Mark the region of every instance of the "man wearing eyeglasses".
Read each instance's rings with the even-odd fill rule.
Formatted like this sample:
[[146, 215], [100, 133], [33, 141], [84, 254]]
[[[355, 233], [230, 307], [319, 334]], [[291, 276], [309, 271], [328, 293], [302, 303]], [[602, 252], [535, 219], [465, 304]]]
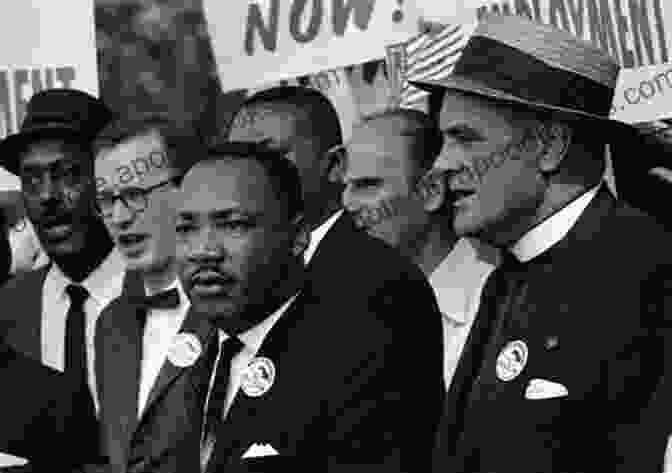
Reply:
[[[38, 270], [25, 272], [9, 281], [0, 292], [2, 330], [7, 343], [16, 350], [59, 371], [64, 371], [77, 387], [78, 399], [75, 403], [79, 412], [93, 416], [96, 397], [93, 342], [96, 323], [101, 310], [122, 291], [123, 263], [112, 242], [103, 223], [93, 210], [95, 193], [91, 141], [112, 117], [112, 112], [98, 99], [82, 91], [71, 89], [48, 89], [32, 96], [19, 132], [9, 136], [0, 144], [1, 165], [20, 178], [24, 205], [42, 246], [51, 260], [50, 264]], [[94, 432], [82, 431], [76, 440], [83, 456], [93, 451], [86, 442], [95, 440]]]
[[105, 451], [115, 472], [198, 471], [201, 415], [195, 415], [203, 401], [192, 390], [192, 366], [186, 366], [173, 356], [184, 333], [192, 333], [200, 318], [190, 311], [190, 302], [177, 278], [175, 258], [176, 235], [175, 231], [177, 187], [183, 168], [199, 157], [198, 138], [178, 128], [168, 119], [155, 115], [125, 118], [111, 122], [95, 139], [96, 208], [128, 265], [122, 295], [106, 308], [100, 319], [96, 339], [98, 386], [100, 397], [100, 417]]

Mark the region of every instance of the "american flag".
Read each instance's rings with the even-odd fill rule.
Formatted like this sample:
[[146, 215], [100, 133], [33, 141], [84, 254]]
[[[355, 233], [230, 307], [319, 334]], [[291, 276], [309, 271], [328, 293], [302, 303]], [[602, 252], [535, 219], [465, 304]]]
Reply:
[[[405, 64], [400, 65], [402, 69], [400, 73], [403, 78], [399, 101], [400, 107], [425, 109], [427, 93], [410, 85], [407, 81], [429, 79], [441, 79], [451, 72], [452, 68], [459, 56], [471, 33], [469, 25], [440, 25], [432, 24], [429, 31], [416, 36], [401, 45], [404, 49]], [[389, 76], [395, 76], [394, 71], [389, 71]], [[392, 54], [388, 49], [388, 60]]]

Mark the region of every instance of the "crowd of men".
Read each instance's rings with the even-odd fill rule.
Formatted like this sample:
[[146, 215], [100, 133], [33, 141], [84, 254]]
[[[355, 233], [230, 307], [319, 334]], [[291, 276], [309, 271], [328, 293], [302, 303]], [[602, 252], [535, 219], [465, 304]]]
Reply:
[[509, 473], [662, 472], [671, 425], [666, 416], [671, 373], [665, 364], [671, 344], [672, 258], [666, 250], [670, 240], [662, 223], [616, 198], [604, 181], [606, 146], [633, 130], [608, 118], [619, 66], [601, 51], [561, 31], [512, 16], [488, 15], [480, 22], [448, 79], [415, 83], [429, 93], [430, 113], [394, 107], [361, 119], [345, 143], [336, 110], [318, 90], [279, 86], [252, 95], [237, 112], [225, 135], [206, 141], [159, 115], [127, 117], [113, 114], [102, 101], [75, 89], [50, 89], [33, 95], [20, 131], [0, 142], [1, 166], [20, 177], [26, 214], [50, 263], [10, 277], [0, 291], [0, 375], [5, 382], [0, 405], [0, 451], [28, 459], [27, 471], [162, 473], [326, 471], [331, 472]]

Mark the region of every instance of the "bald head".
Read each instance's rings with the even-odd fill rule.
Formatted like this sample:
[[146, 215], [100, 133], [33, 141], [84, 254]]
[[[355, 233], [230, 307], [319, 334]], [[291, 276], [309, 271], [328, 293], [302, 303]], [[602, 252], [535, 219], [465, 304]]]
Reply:
[[[443, 145], [443, 138], [436, 122], [423, 112], [415, 110], [398, 108], [381, 112], [365, 117], [355, 128], [352, 139], [348, 147], [350, 159], [357, 159], [357, 154], [364, 153], [387, 156], [394, 161], [399, 161], [400, 156], [405, 156], [407, 162], [398, 164], [403, 164], [408, 167], [409, 177], [416, 177], [424, 173], [431, 168]], [[400, 149], [405, 151], [400, 155]]]
[[317, 90], [303, 87], [287, 87], [276, 87], [259, 92], [246, 100], [234, 118], [230, 129], [229, 138], [233, 141], [245, 138], [249, 141], [269, 138], [265, 123], [272, 117], [279, 117], [291, 122], [293, 135], [319, 142], [317, 148], [323, 152], [342, 143], [342, 133], [338, 115], [330, 100]]
[[242, 107], [235, 116], [227, 138], [232, 141], [263, 142], [269, 147], [286, 155], [297, 167], [301, 181], [304, 201], [306, 205], [306, 219], [313, 226], [319, 225], [340, 207], [340, 194], [341, 190], [339, 168], [340, 164], [328, 150], [341, 143], [342, 139], [338, 115], [328, 99], [317, 90], [299, 87], [276, 87], [259, 93], [251, 97]]

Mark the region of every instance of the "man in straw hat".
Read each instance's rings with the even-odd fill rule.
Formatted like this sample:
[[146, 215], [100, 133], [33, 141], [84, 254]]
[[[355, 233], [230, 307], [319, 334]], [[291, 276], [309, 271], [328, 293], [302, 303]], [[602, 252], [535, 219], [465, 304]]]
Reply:
[[478, 25], [449, 77], [413, 84], [431, 92], [431, 103], [446, 141], [436, 165], [452, 173], [449, 186], [456, 195], [453, 222], [457, 235], [477, 237], [505, 250], [503, 265], [492, 273], [483, 291], [481, 305], [448, 394], [435, 458], [436, 472], [518, 472], [660, 471], [665, 439], [659, 429], [643, 425], [642, 416], [662, 375], [664, 358], [664, 317], [667, 312], [665, 283], [669, 280], [672, 260], [663, 253], [670, 239], [651, 218], [616, 200], [603, 183], [605, 144], [626, 126], [607, 119], [619, 67], [601, 51], [560, 30], [517, 17], [489, 15]]

